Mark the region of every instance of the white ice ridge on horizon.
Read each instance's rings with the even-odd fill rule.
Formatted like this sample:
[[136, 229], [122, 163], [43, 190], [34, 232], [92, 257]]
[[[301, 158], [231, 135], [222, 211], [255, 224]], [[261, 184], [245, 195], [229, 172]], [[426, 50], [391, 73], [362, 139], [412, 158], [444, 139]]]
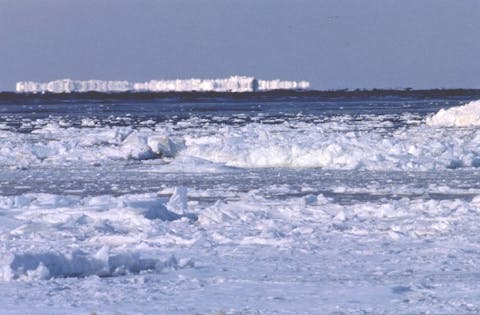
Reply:
[[54, 93], [89, 92], [191, 92], [249, 92], [279, 90], [304, 90], [310, 88], [310, 83], [306, 81], [257, 80], [256, 78], [243, 76], [230, 76], [232, 77], [221, 79], [187, 79], [165, 80], [152, 80], [144, 82], [114, 81], [92, 80], [81, 81], [77, 80], [65, 79], [57, 80], [44, 83], [29, 81], [21, 81], [16, 83], [16, 92], [23, 93], [43, 93], [47, 92]]

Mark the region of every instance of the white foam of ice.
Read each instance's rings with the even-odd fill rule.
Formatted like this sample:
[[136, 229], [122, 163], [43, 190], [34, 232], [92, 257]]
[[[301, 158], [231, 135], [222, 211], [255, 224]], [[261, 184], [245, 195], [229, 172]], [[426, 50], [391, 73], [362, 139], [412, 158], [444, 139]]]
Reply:
[[140, 92], [144, 91], [151, 92], [183, 92], [196, 91], [207, 92], [211, 91], [218, 92], [247, 92], [277, 90], [286, 90], [308, 89], [311, 83], [304, 81], [258, 80], [252, 77], [240, 76], [230, 76], [232, 77], [221, 79], [188, 79], [166, 80], [153, 80], [145, 82], [112, 81], [92, 80], [83, 81], [67, 79], [57, 80], [44, 83], [28, 81], [21, 81], [16, 83], [16, 91], [20, 93], [43, 93], [47, 92], [56, 93], [87, 92], [93, 91], [98, 92], [128, 92], [126, 91]]
[[459, 127], [480, 126], [480, 101], [476, 100], [468, 103], [462, 106], [453, 107], [448, 109], [441, 109], [440, 111], [426, 119], [426, 124], [431, 126], [440, 127]]

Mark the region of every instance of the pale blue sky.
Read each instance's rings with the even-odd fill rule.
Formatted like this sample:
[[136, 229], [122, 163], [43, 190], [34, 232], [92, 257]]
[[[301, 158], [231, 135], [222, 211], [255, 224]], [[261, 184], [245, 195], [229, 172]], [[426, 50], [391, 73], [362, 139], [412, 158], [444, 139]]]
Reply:
[[204, 78], [223, 77], [236, 74], [255, 76], [262, 79], [309, 80], [315, 89], [350, 88], [430, 88], [453, 87], [480, 88], [480, 0], [414, 0], [410, 1], [310, 0], [244, 0], [240, 1], [174, 0], [169, 1], [123, 0], [0, 0], [0, 90], [13, 90], [15, 82], [21, 80], [47, 81], [61, 78], [145, 81], [152, 79], [165, 79], [199, 77]]

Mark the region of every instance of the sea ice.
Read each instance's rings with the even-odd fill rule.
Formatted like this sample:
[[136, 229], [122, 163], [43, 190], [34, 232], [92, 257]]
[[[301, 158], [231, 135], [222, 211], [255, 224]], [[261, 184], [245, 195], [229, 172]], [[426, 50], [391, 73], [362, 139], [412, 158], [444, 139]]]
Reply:
[[[265, 107], [233, 102], [227, 110], [205, 111], [211, 104], [195, 104], [200, 110], [186, 115], [182, 110], [152, 114], [159, 104], [149, 107], [142, 102], [129, 105], [91, 105], [99, 114], [88, 118], [69, 103], [67, 113], [57, 113], [63, 105], [43, 105], [53, 112], [43, 115], [26, 106], [2, 107], [0, 139], [0, 295], [1, 313], [69, 314], [114, 313], [143, 314], [191, 314], [240, 313], [244, 314], [433, 313], [478, 313], [478, 288], [480, 196], [480, 133], [474, 125], [469, 128], [433, 124], [421, 106], [414, 108], [423, 114], [413, 114], [403, 101], [361, 101], [367, 114], [352, 113], [352, 109], [336, 109], [328, 116], [318, 104], [319, 114], [293, 112], [306, 104], [290, 101]], [[232, 107], [252, 108], [253, 114], [231, 114]]]
[[447, 109], [442, 109], [437, 113], [429, 117], [427, 117], [426, 121], [427, 125], [438, 127], [459, 127], [480, 126], [480, 101], [473, 101], [461, 106], [454, 107]]

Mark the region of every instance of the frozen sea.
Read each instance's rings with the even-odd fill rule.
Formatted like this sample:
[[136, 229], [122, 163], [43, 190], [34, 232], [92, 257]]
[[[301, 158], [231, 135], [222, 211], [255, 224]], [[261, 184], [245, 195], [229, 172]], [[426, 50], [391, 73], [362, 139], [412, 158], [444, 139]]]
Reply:
[[0, 314], [407, 314], [415, 313], [470, 314], [480, 312], [480, 108], [480, 91], [328, 92], [287, 92], [226, 94], [218, 93], [22, 94], [0, 93]]

